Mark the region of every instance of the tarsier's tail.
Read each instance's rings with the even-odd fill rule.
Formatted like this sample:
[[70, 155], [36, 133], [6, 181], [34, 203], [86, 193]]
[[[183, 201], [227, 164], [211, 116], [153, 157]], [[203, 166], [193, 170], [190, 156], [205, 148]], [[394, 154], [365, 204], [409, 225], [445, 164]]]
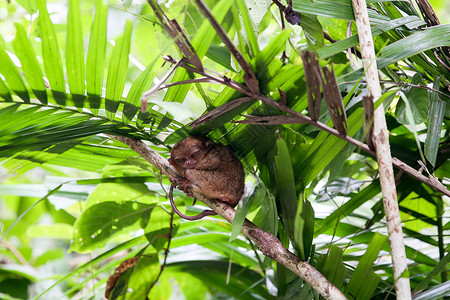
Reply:
[[217, 215], [217, 213], [211, 210], [205, 210], [199, 214], [195, 216], [189, 216], [185, 215], [178, 210], [174, 202], [173, 197], [173, 192], [174, 184], [171, 184], [171, 186], [169, 192], [169, 199], [173, 210], [182, 218], [188, 220], [198, 220], [206, 216], [211, 215]]

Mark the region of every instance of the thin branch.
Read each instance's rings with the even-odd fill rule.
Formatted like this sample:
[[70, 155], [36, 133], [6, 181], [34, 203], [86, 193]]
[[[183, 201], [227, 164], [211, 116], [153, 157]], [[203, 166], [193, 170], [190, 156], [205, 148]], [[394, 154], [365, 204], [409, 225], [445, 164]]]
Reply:
[[191, 127], [194, 128], [211, 120], [241, 105], [242, 104], [247, 103], [253, 99], [250, 97], [241, 97], [243, 98], [238, 98], [230, 101], [220, 106], [213, 109], [207, 113], [201, 116], [190, 124]]
[[[241, 232], [257, 245], [259, 249], [263, 254], [288, 268], [304, 280], [319, 293], [327, 299], [347, 299], [344, 294], [325, 278], [324, 276], [308, 263], [300, 260], [296, 255], [286, 249], [276, 237], [270, 233], [264, 231], [246, 219], [242, 227]], [[119, 136], [112, 136], [127, 145], [159, 170], [163, 174], [171, 178], [179, 176], [174, 168], [161, 156], [142, 141], [131, 138]], [[229, 222], [232, 223], [236, 212], [233, 208], [226, 203], [209, 199], [203, 196], [197, 186], [193, 186], [193, 196], [204, 203]]]
[[30, 265], [29, 263], [24, 257], [21, 253], [14, 245], [10, 243], [6, 240], [2, 240], [0, 243], [2, 245], [11, 252], [22, 265], [28, 266]]
[[148, 289], [149, 292], [158, 281], [164, 270], [166, 266], [168, 254], [169, 254], [170, 246], [173, 235], [173, 224], [174, 214], [173, 210], [170, 214], [169, 229], [168, 235], [168, 239], [167, 246], [164, 252], [164, 259], [162, 264], [160, 268], [160, 272], [158, 273], [157, 277], [150, 287]]
[[154, 85], [151, 89], [146, 92], [144, 92], [141, 98], [141, 102], [145, 102], [153, 93], [159, 90], [160, 90], [161, 87], [168, 79], [178, 67], [182, 61], [180, 60], [179, 62], [175, 64], [159, 82], [159, 83]]
[[160, 85], [157, 89], [156, 91], [158, 91], [172, 87], [186, 84], [199, 83], [210, 83], [217, 84], [217, 82], [213, 81], [212, 80], [205, 77], [201, 77], [203, 78], [198, 78], [185, 80], [176, 82], [169, 83], [164, 85]]
[[245, 124], [258, 125], [276, 125], [291, 124], [295, 124], [306, 123], [305, 121], [301, 119], [296, 116], [287, 115], [271, 116], [259, 116], [245, 115], [243, 116], [247, 118], [245, 120], [233, 121], [230, 122], [235, 123]]
[[[377, 160], [379, 168], [379, 175], [388, 232], [392, 258], [394, 279], [397, 299], [403, 300], [407, 300], [411, 299], [411, 292], [409, 278], [403, 274], [408, 274], [408, 267], [407, 263], [397, 196], [393, 167], [393, 161], [391, 156], [388, 133], [383, 105], [379, 105], [374, 114], [373, 139], [375, 147]], [[379, 82], [378, 71], [375, 53], [368, 14], [366, 0], [352, 0], [355, 16], [363, 61], [364, 69], [366, 73], [367, 86], [369, 97], [373, 97], [373, 101], [377, 101], [381, 96], [381, 87]]]
[[209, 9], [202, 0], [195, 0], [199, 8], [207, 19], [208, 19], [218, 35], [231, 53], [235, 58], [244, 71], [244, 75], [243, 78], [251, 92], [256, 95], [259, 94], [259, 85], [256, 76], [253, 71], [251, 67], [239, 51], [234, 45], [222, 27], [213, 16]]
[[[403, 86], [417, 88], [424, 89], [428, 91], [438, 93], [443, 96], [450, 99], [450, 95], [436, 89], [426, 86], [400, 82], [386, 81], [380, 80], [379, 82], [383, 84], [391, 84], [395, 86]], [[345, 81], [347, 82], [343, 82], [339, 83], [339, 85], [348, 84], [353, 84], [358, 82], [359, 81]], [[367, 82], [365, 80], [361, 80], [360, 82], [365, 83]], [[388, 89], [391, 88], [393, 87], [389, 87]]]
[[[187, 70], [204, 76], [216, 82], [216, 83], [225, 85], [249, 96], [254, 96], [254, 95], [246, 86], [231, 79], [225, 76], [218, 74], [213, 74], [207, 73], [207, 69], [200, 71], [189, 65], [185, 63], [181, 60], [180, 62], [180, 66]], [[178, 63], [176, 60], [171, 57], [167, 56], [163, 56], [163, 59], [169, 62], [174, 64]]]
[[201, 70], [203, 69], [202, 63], [195, 50], [182, 30], [176, 20], [170, 20], [164, 13], [160, 7], [156, 0], [146, 0], [152, 8], [155, 14], [158, 18], [165, 31], [169, 34], [176, 44], [181, 52], [184, 54], [189, 63], [190, 63], [198, 69]]

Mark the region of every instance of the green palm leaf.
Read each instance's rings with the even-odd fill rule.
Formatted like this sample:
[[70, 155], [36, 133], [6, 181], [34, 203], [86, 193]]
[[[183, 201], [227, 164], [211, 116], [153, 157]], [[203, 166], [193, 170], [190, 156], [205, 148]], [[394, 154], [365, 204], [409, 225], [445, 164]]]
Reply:
[[[61, 59], [56, 34], [48, 13], [45, 0], [38, 0], [39, 16], [39, 24], [41, 32], [42, 44], [42, 51], [46, 75], [48, 78], [51, 89], [55, 92], [63, 93], [66, 91]], [[62, 100], [59, 104], [66, 105]]]
[[[71, 94], [78, 95], [85, 95], [85, 81], [84, 54], [81, 21], [79, 7], [79, 0], [69, 0], [69, 6], [68, 17], [66, 54], [67, 72], [69, 87]], [[81, 113], [82, 106], [78, 109]]]
[[21, 62], [23, 70], [28, 82], [30, 87], [35, 95], [44, 105], [48, 103], [46, 89], [41, 70], [35, 54], [34, 50], [30, 41], [27, 37], [25, 30], [21, 24], [15, 23], [16, 31], [16, 35], [13, 44], [16, 53]]
[[[0, 69], [0, 73], [4, 76], [8, 84], [10, 89], [21, 98], [24, 102], [29, 103], [30, 99], [28, 92], [24, 83], [17, 69], [8, 55], [5, 49], [0, 44], [0, 63], [2, 66]], [[8, 94], [5, 90], [3, 93], [8, 98]], [[1, 88], [4, 89], [4, 87]]]
[[112, 54], [113, 58], [110, 62], [106, 87], [106, 96], [105, 94], [106, 101], [105, 106], [108, 118], [113, 120], [121, 99], [125, 82], [128, 66], [128, 57], [130, 50], [130, 45], [132, 29], [132, 25], [131, 21], [127, 21], [124, 34], [123, 36], [116, 39], [116, 43]]

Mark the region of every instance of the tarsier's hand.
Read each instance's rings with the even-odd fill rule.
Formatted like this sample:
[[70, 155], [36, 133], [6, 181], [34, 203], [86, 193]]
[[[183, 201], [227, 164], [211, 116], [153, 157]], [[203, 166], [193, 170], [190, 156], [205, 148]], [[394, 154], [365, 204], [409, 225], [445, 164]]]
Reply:
[[180, 190], [184, 192], [185, 192], [186, 195], [193, 198], [191, 186], [192, 188], [192, 184], [187, 178], [181, 177], [176, 177], [170, 180], [173, 184], [175, 186]]

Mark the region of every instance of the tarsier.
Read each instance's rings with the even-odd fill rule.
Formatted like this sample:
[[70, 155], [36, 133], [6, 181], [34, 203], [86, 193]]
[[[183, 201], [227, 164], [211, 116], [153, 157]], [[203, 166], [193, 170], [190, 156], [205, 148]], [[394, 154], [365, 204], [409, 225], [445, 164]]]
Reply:
[[192, 197], [191, 188], [194, 186], [200, 189], [201, 193], [208, 198], [215, 199], [226, 203], [233, 207], [237, 205], [244, 191], [244, 171], [241, 163], [229, 148], [220, 144], [216, 144], [211, 140], [205, 137], [197, 136], [189, 136], [176, 144], [173, 148], [169, 160], [170, 164], [174, 166], [181, 176], [173, 179], [169, 197], [172, 206], [174, 210], [180, 217], [190, 220], [197, 220], [209, 215], [215, 215], [215, 211], [206, 210], [196, 216], [187, 216], [178, 211], [174, 203], [172, 194], [174, 185], [187, 194]]

